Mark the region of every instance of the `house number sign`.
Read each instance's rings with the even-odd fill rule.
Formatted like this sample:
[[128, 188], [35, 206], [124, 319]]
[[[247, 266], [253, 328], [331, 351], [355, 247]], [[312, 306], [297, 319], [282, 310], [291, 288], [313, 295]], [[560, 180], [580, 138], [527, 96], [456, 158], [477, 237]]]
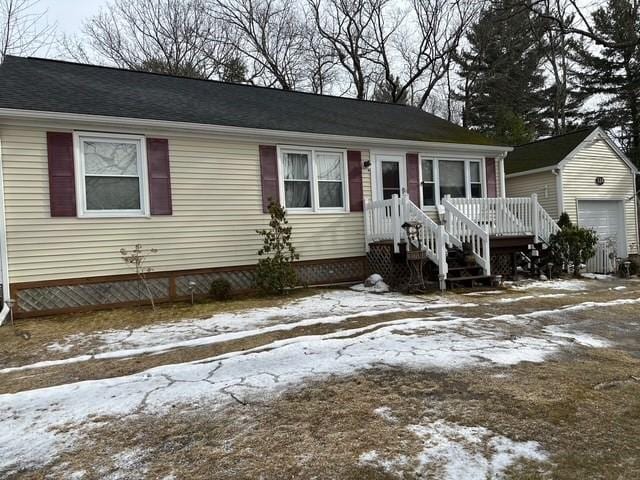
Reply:
[[601, 176], [599, 176], [595, 178], [595, 181], [596, 185], [603, 185], [605, 182], [605, 178]]

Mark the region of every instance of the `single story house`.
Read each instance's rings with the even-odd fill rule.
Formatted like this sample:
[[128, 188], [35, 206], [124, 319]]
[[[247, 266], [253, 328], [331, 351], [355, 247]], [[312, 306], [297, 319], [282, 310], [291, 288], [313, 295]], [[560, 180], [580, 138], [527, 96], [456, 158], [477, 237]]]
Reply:
[[[267, 206], [271, 198], [286, 206], [300, 260], [296, 265], [301, 282], [309, 285], [359, 281], [368, 273], [373, 245], [389, 245], [396, 259], [400, 245], [410, 243], [436, 265], [441, 284], [452, 277], [447, 260], [448, 248], [470, 248], [485, 276], [491, 274], [491, 239], [502, 234], [546, 237], [553, 222], [532, 198], [505, 199], [503, 158], [511, 148], [494, 144], [486, 138], [413, 107], [48, 60], [7, 56], [0, 68], [0, 260], [4, 302], [13, 301], [16, 316], [31, 316], [141, 302], [135, 274], [121, 258], [120, 250], [138, 244], [159, 250], [147, 258], [149, 285], [158, 301], [188, 298], [191, 292], [205, 295], [213, 278], [226, 277], [236, 290], [249, 289], [261, 242], [255, 231], [268, 225]], [[421, 239], [410, 238], [402, 225], [410, 221], [421, 226]], [[506, 215], [496, 215], [499, 206]]]
[[638, 209], [636, 195], [636, 181], [637, 169], [601, 128], [592, 127], [514, 147], [505, 160], [506, 190], [508, 196], [524, 196], [536, 194], [539, 202], [555, 220], [565, 211], [576, 225], [592, 229], [597, 233], [601, 242], [610, 244], [613, 255], [623, 258], [639, 254], [638, 223]]

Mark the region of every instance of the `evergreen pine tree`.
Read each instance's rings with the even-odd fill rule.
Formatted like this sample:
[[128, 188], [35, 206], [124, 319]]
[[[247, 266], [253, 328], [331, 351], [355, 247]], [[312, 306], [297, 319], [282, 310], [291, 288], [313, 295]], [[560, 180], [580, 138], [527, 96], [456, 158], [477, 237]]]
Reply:
[[598, 37], [604, 39], [610, 46], [594, 48], [591, 44], [583, 44], [579, 50], [577, 58], [585, 70], [582, 76], [582, 87], [586, 94], [593, 95], [602, 100], [595, 110], [588, 112], [588, 117], [590, 121], [612, 131], [631, 159], [640, 167], [640, 18], [635, 0], [608, 0], [606, 5], [595, 10], [592, 15], [593, 27]]
[[542, 95], [544, 79], [540, 68], [542, 53], [532, 28], [541, 28], [541, 23], [532, 13], [522, 8], [516, 0], [493, 0], [467, 35], [469, 48], [459, 56], [460, 72], [464, 82], [463, 91], [457, 96], [464, 102], [463, 121], [464, 126], [476, 129], [504, 144], [520, 144], [532, 140], [543, 127], [541, 116], [546, 101]]

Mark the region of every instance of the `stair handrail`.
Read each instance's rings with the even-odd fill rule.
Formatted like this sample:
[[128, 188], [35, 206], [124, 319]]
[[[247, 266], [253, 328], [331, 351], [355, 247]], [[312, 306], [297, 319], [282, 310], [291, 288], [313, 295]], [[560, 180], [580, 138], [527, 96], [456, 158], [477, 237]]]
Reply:
[[[402, 215], [402, 225], [406, 222], [414, 222], [419, 223], [422, 227], [420, 234], [420, 245], [414, 245], [426, 253], [428, 258], [438, 265], [441, 290], [443, 288], [443, 283], [447, 276], [448, 272], [448, 265], [446, 257], [446, 245], [448, 242], [448, 236], [443, 225], [439, 225], [414, 203], [410, 199], [407, 193], [402, 195], [400, 211]], [[407, 239], [408, 242], [412, 240]]]
[[550, 239], [550, 236], [557, 233], [561, 230], [557, 223], [545, 209], [540, 206], [538, 209], [538, 239], [548, 244]]
[[449, 242], [462, 250], [464, 242], [469, 244], [477, 263], [482, 267], [487, 276], [491, 276], [490, 253], [490, 236], [488, 232], [481, 227], [466, 215], [451, 202], [450, 196], [446, 195], [441, 202], [445, 211], [445, 228], [448, 235]]

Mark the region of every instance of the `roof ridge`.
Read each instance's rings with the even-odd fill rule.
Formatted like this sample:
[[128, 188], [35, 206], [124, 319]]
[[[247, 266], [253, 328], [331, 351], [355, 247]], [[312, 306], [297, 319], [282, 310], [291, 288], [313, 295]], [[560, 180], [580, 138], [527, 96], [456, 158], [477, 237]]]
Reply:
[[600, 127], [598, 126], [593, 126], [589, 127], [584, 127], [568, 132], [558, 135], [553, 136], [546, 138], [536, 140], [522, 144], [516, 145], [513, 148], [517, 148], [530, 145], [552, 140], [576, 134], [581, 132], [588, 131], [592, 131]]
[[220, 80], [207, 79], [156, 72], [151, 72], [127, 68], [70, 61], [69, 60], [53, 59], [32, 56], [24, 57], [13, 55], [6, 55], [5, 58], [11, 58], [25, 60], [31, 60], [71, 65], [84, 67], [104, 69], [126, 72], [144, 74], [170, 78], [181, 79], [219, 84], [250, 88], [261, 89], [278, 92], [290, 93], [310, 96], [362, 102], [408, 108], [414, 109], [430, 116], [438, 117], [426, 111], [412, 105], [406, 104], [391, 103], [377, 100], [361, 99], [336, 95], [322, 94], [297, 90], [287, 90], [265, 86], [242, 83], [237, 83]]

